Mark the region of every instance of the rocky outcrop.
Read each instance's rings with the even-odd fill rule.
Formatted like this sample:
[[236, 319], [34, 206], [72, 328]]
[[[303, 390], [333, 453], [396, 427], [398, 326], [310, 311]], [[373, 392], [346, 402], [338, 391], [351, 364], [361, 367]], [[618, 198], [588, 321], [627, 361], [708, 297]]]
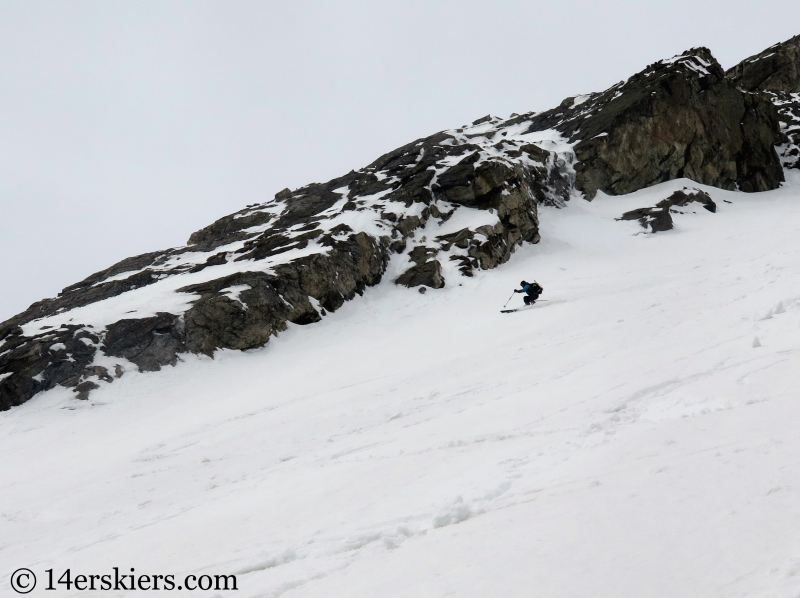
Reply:
[[724, 189], [739, 189], [749, 192], [775, 189], [783, 180], [782, 168], [773, 146], [782, 142], [776, 111], [770, 102], [760, 95], [743, 92], [728, 78], [707, 48], [696, 48], [672, 59], [658, 62], [641, 72], [601, 93], [566, 100], [557, 108], [537, 116], [532, 128], [555, 128], [573, 144], [576, 160], [576, 187], [591, 199], [600, 191], [613, 195], [624, 194], [668, 180], [683, 177]]
[[436, 289], [441, 288], [445, 286], [445, 281], [442, 275], [442, 268], [439, 260], [430, 260], [411, 267], [396, 279], [396, 283], [409, 287], [424, 286]]
[[737, 86], [748, 91], [800, 92], [800, 34], [788, 40], [775, 45], [754, 56], [750, 57], [728, 70], [726, 74]]
[[[63, 290], [57, 298], [42, 300], [0, 326], [0, 410], [23, 403], [37, 393], [59, 385], [73, 389], [79, 399], [132, 370], [153, 371], [176, 363], [187, 353], [211, 354], [220, 349], [244, 350], [260, 347], [289, 326], [313, 324], [385, 278], [419, 290], [443, 288], [455, 277], [468, 276], [506, 262], [520, 244], [540, 241], [538, 206], [563, 206], [576, 191], [591, 199], [598, 191], [619, 195], [680, 176], [723, 188], [750, 191], [775, 188], [782, 179], [782, 169], [772, 145], [784, 142], [774, 104], [761, 94], [739, 89], [705, 49], [697, 49], [655, 65], [604, 92], [567, 99], [557, 109], [501, 119], [488, 115], [467, 126], [438, 133], [391, 151], [366, 167], [325, 183], [314, 183], [293, 191], [285, 189], [263, 204], [251, 205], [192, 234], [186, 246], [129, 258]], [[637, 216], [654, 223], [654, 214]]]
[[[59, 385], [73, 388], [81, 399], [101, 381], [110, 382], [132, 367], [142, 371], [156, 371], [166, 365], [175, 365], [181, 353], [199, 353], [211, 355], [218, 349], [249, 349], [262, 346], [273, 336], [286, 329], [288, 323], [306, 324], [318, 321], [326, 311], [333, 311], [380, 280], [388, 259], [386, 241], [357, 233], [340, 240], [330, 235], [320, 239], [330, 249], [325, 253], [315, 253], [275, 267], [273, 272], [245, 271], [178, 288], [176, 292], [191, 298], [192, 304], [183, 313], [158, 312], [148, 317], [113, 317], [104, 325], [93, 323], [40, 325], [26, 330], [31, 321], [19, 316], [4, 324], [0, 331], [0, 367], [6, 376], [0, 382], [0, 408], [21, 404], [37, 392]], [[93, 287], [64, 293], [60, 299], [63, 304], [73, 295], [92, 293]], [[73, 312], [56, 310], [48, 313], [51, 318]], [[179, 279], [181, 272], [170, 275]], [[151, 273], [156, 280], [161, 275]]]
[[787, 169], [800, 169], [800, 93], [768, 92], [780, 115], [782, 129], [788, 139], [777, 148], [783, 167]]
[[186, 246], [127, 259], [64, 290], [58, 297], [39, 302], [0, 326], [0, 409], [7, 409], [59, 384], [73, 389], [79, 399], [132, 369], [151, 372], [176, 363], [184, 353], [212, 354], [219, 349], [245, 350], [262, 346], [290, 325], [312, 324], [383, 279], [391, 261], [397, 284], [442, 288], [447, 276], [471, 276], [476, 269], [490, 269], [508, 260], [518, 245], [539, 240], [537, 203], [566, 202], [571, 186], [570, 169], [560, 156], [526, 141], [505, 138], [499, 150], [493, 136], [501, 120], [490, 118], [474, 126], [432, 135], [386, 154], [365, 168], [325, 183], [280, 192], [270, 202], [249, 206], [192, 234]]
[[785, 42], [777, 44], [758, 54], [743, 61], [726, 72], [727, 76], [740, 88], [749, 92], [763, 92], [772, 102], [777, 110], [783, 133], [787, 136], [786, 141], [777, 148], [784, 168], [800, 168], [800, 34]]
[[626, 212], [618, 219], [624, 221], [637, 220], [644, 229], [650, 228], [652, 233], [667, 231], [675, 227], [671, 213], [686, 213], [681, 208], [688, 208], [690, 204], [695, 203], [712, 213], [716, 212], [716, 204], [707, 193], [697, 189], [691, 190], [685, 188], [675, 192], [667, 198], [661, 201], [653, 207], [640, 208]]

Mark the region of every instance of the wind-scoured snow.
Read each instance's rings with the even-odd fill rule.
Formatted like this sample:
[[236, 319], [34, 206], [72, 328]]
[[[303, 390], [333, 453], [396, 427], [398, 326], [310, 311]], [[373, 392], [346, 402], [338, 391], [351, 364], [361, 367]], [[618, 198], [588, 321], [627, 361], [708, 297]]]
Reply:
[[[131, 372], [82, 401], [60, 386], [0, 415], [0, 563], [0, 587], [8, 593], [8, 577], [17, 567], [105, 575], [115, 567], [153, 574], [237, 574], [241, 598], [584, 596], [673, 598], [677, 596], [796, 597], [800, 591], [800, 400], [800, 186], [762, 193], [725, 192], [680, 179], [625, 196], [570, 201], [565, 209], [540, 208], [541, 243], [520, 248], [509, 263], [423, 295], [385, 281], [311, 327], [294, 326], [260, 350], [218, 352], [215, 359], [191, 356], [156, 375]], [[675, 229], [650, 235], [634, 221], [615, 221], [625, 211], [652, 205], [685, 186], [705, 190], [717, 204], [716, 214], [690, 204], [674, 215]], [[507, 315], [498, 312], [520, 279], [537, 280], [546, 290], [534, 309]], [[88, 596], [94, 593], [58, 591], [53, 596]]]

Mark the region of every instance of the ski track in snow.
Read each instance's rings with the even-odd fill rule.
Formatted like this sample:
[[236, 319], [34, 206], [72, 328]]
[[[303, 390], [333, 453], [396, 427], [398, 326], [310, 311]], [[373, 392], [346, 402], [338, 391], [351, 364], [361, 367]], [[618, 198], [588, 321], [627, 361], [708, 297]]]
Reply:
[[[239, 597], [431, 596], [796, 597], [800, 591], [800, 450], [798, 384], [800, 360], [800, 186], [751, 195], [720, 191], [681, 179], [623, 197], [572, 200], [565, 209], [541, 208], [542, 243], [523, 247], [503, 267], [468, 278], [449, 277], [445, 289], [422, 294], [384, 282], [317, 324], [291, 328], [260, 351], [218, 353], [215, 359], [187, 356], [182, 364], [155, 374], [129, 374], [78, 402], [67, 389], [54, 389], [0, 416], [0, 563], [0, 585], [6, 593], [11, 572], [20, 567], [97, 575], [134, 566], [138, 574], [238, 574]], [[636, 222], [615, 222], [624, 211], [654, 204], [684, 185], [706, 190], [719, 205], [716, 215], [699, 208], [675, 216], [675, 231], [647, 235]], [[539, 280], [549, 302], [511, 316], [498, 311], [522, 278]], [[98, 592], [57, 592], [53, 596], [90, 596]]]

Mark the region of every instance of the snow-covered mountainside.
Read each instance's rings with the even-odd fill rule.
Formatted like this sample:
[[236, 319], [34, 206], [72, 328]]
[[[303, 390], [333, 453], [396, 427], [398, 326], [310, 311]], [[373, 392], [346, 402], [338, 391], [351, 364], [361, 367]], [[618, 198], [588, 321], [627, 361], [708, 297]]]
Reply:
[[740, 89], [704, 47], [654, 64], [602, 93], [568, 98], [558, 108], [539, 114], [512, 115], [509, 119], [485, 117], [468, 126], [443, 132], [401, 147], [362, 169], [325, 183], [281, 192], [264, 204], [252, 205], [193, 234], [186, 246], [130, 258], [65, 289], [57, 298], [44, 300], [0, 325], [0, 409], [7, 409], [57, 386], [72, 388], [79, 400], [128, 372], [159, 370], [190, 354], [214, 355], [217, 350], [259, 348], [292, 324], [312, 324], [386, 278], [404, 286], [439, 289], [505, 263], [521, 245], [540, 242], [539, 206], [564, 206], [571, 197], [594, 198], [598, 193], [623, 194], [682, 177], [724, 189], [752, 192], [776, 189], [785, 179], [776, 146], [782, 148], [786, 166], [792, 157], [777, 109], [767, 94]]
[[[114, 575], [114, 567], [150, 576], [236, 575], [237, 591], [206, 594], [249, 598], [501, 596], [630, 597], [720, 596], [795, 598], [800, 592], [798, 384], [800, 380], [800, 36], [725, 71], [703, 47], [657, 63], [602, 93], [573, 97], [544, 113], [490, 117], [410, 143], [334, 181], [281, 192], [195, 232], [185, 246], [126, 259], [0, 325], [0, 563], [0, 586], [5, 596], [17, 568], [28, 567], [46, 588], [47, 574]], [[543, 299], [530, 309], [499, 313], [522, 279], [543, 284]], [[53, 596], [90, 596], [99, 592], [58, 586]]]
[[[137, 574], [237, 575], [238, 592], [205, 592], [210, 596], [310, 598], [442, 596], [761, 597], [793, 598], [800, 590], [799, 376], [800, 356], [800, 185], [754, 194], [720, 190], [681, 179], [618, 198], [600, 192], [592, 202], [574, 198], [564, 208], [544, 207], [539, 211], [541, 243], [523, 245], [507, 263], [422, 295], [386, 281], [312, 326], [293, 325], [262, 349], [183, 357], [185, 362], [156, 374], [131, 372], [79, 402], [68, 388], [57, 387], [0, 416], [0, 514], [0, 589], [9, 595], [8, 576], [18, 567], [30, 567], [45, 583], [47, 569], [99, 575], [135, 568]], [[673, 230], [654, 233], [621, 215], [656, 205], [679, 192], [713, 200], [714, 214], [697, 201], [673, 206]], [[535, 278], [545, 287], [544, 300], [527, 312], [498, 313], [515, 284]], [[31, 595], [88, 596], [99, 592], [39, 591]], [[102, 592], [120, 598], [131, 592]]]

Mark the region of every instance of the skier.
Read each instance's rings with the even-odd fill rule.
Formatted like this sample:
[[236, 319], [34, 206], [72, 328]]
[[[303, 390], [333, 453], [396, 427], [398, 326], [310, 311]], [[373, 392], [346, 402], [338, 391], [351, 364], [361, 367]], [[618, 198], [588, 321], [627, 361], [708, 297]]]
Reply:
[[513, 293], [525, 293], [527, 294], [523, 297], [525, 305], [533, 305], [543, 291], [543, 288], [537, 282], [529, 283], [523, 280], [520, 284], [521, 289], [515, 289]]

